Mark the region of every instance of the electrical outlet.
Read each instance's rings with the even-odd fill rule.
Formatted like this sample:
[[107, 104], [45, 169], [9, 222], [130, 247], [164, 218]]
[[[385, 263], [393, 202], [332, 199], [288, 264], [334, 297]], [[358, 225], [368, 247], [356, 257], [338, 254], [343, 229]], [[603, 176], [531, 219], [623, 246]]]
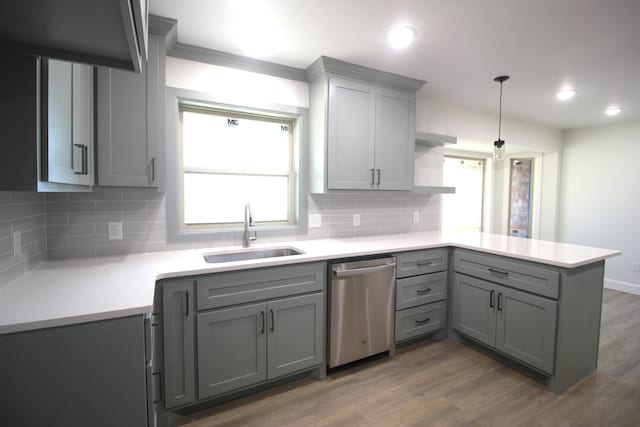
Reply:
[[640, 272], [640, 261], [633, 261], [631, 264], [631, 271], [634, 272]]
[[360, 225], [360, 214], [353, 214], [353, 226], [355, 227], [359, 227]]
[[20, 230], [13, 232], [13, 256], [17, 256], [21, 255], [22, 251], [22, 245], [21, 232]]
[[312, 228], [320, 228], [322, 225], [322, 219], [321, 214], [309, 214], [309, 227]]
[[413, 214], [413, 221], [414, 223], [418, 223], [420, 222], [420, 218], [419, 211], [414, 211]]
[[108, 225], [109, 240], [122, 240], [123, 238], [123, 227], [122, 222], [109, 222]]

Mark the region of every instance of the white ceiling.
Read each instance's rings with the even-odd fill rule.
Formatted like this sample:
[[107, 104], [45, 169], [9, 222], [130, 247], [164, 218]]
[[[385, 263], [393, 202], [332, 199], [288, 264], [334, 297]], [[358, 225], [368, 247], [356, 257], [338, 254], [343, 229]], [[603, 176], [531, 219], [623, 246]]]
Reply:
[[[438, 97], [467, 108], [491, 112], [497, 111], [499, 85], [492, 80], [496, 75], [507, 74], [512, 77], [504, 86], [503, 111], [505, 115], [560, 129], [567, 129], [640, 118], [640, 0], [280, 0], [151, 0], [150, 13], [178, 19], [178, 42], [261, 59], [298, 68], [305, 68], [321, 55], [429, 81], [418, 95]], [[411, 46], [401, 51], [392, 50], [386, 39], [386, 31], [396, 25], [409, 25], [417, 30], [417, 38]], [[571, 101], [557, 101], [554, 93], [564, 85], [574, 86], [578, 93]], [[616, 103], [625, 110], [614, 118], [603, 115], [603, 109]]]

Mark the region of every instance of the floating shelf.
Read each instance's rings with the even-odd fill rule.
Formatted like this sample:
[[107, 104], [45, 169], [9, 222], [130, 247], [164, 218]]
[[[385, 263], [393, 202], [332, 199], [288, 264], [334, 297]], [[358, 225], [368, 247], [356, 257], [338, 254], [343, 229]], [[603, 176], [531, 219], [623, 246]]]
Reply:
[[424, 132], [415, 132], [415, 142], [417, 145], [428, 146], [440, 146], [453, 144], [457, 144], [457, 137], [450, 136]]
[[456, 187], [438, 186], [414, 186], [412, 190], [413, 193], [430, 194], [455, 194], [456, 190]]

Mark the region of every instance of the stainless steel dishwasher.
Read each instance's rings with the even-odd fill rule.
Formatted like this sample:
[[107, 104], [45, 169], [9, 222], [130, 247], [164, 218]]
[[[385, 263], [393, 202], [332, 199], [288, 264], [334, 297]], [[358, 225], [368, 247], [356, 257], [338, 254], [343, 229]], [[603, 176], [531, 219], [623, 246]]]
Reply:
[[375, 354], [388, 351], [392, 354], [394, 349], [394, 325], [396, 257], [381, 258], [330, 264], [331, 281], [330, 292], [330, 318], [329, 367], [331, 368]]

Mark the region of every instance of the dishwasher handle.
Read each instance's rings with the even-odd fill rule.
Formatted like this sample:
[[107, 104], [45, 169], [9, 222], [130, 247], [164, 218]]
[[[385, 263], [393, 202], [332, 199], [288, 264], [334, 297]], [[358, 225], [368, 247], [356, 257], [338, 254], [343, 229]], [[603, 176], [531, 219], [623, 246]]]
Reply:
[[394, 263], [390, 263], [378, 266], [350, 269], [341, 269], [337, 267], [334, 267], [333, 271], [336, 276], [339, 277], [349, 276], [370, 273], [382, 271], [397, 267], [395, 261]]

